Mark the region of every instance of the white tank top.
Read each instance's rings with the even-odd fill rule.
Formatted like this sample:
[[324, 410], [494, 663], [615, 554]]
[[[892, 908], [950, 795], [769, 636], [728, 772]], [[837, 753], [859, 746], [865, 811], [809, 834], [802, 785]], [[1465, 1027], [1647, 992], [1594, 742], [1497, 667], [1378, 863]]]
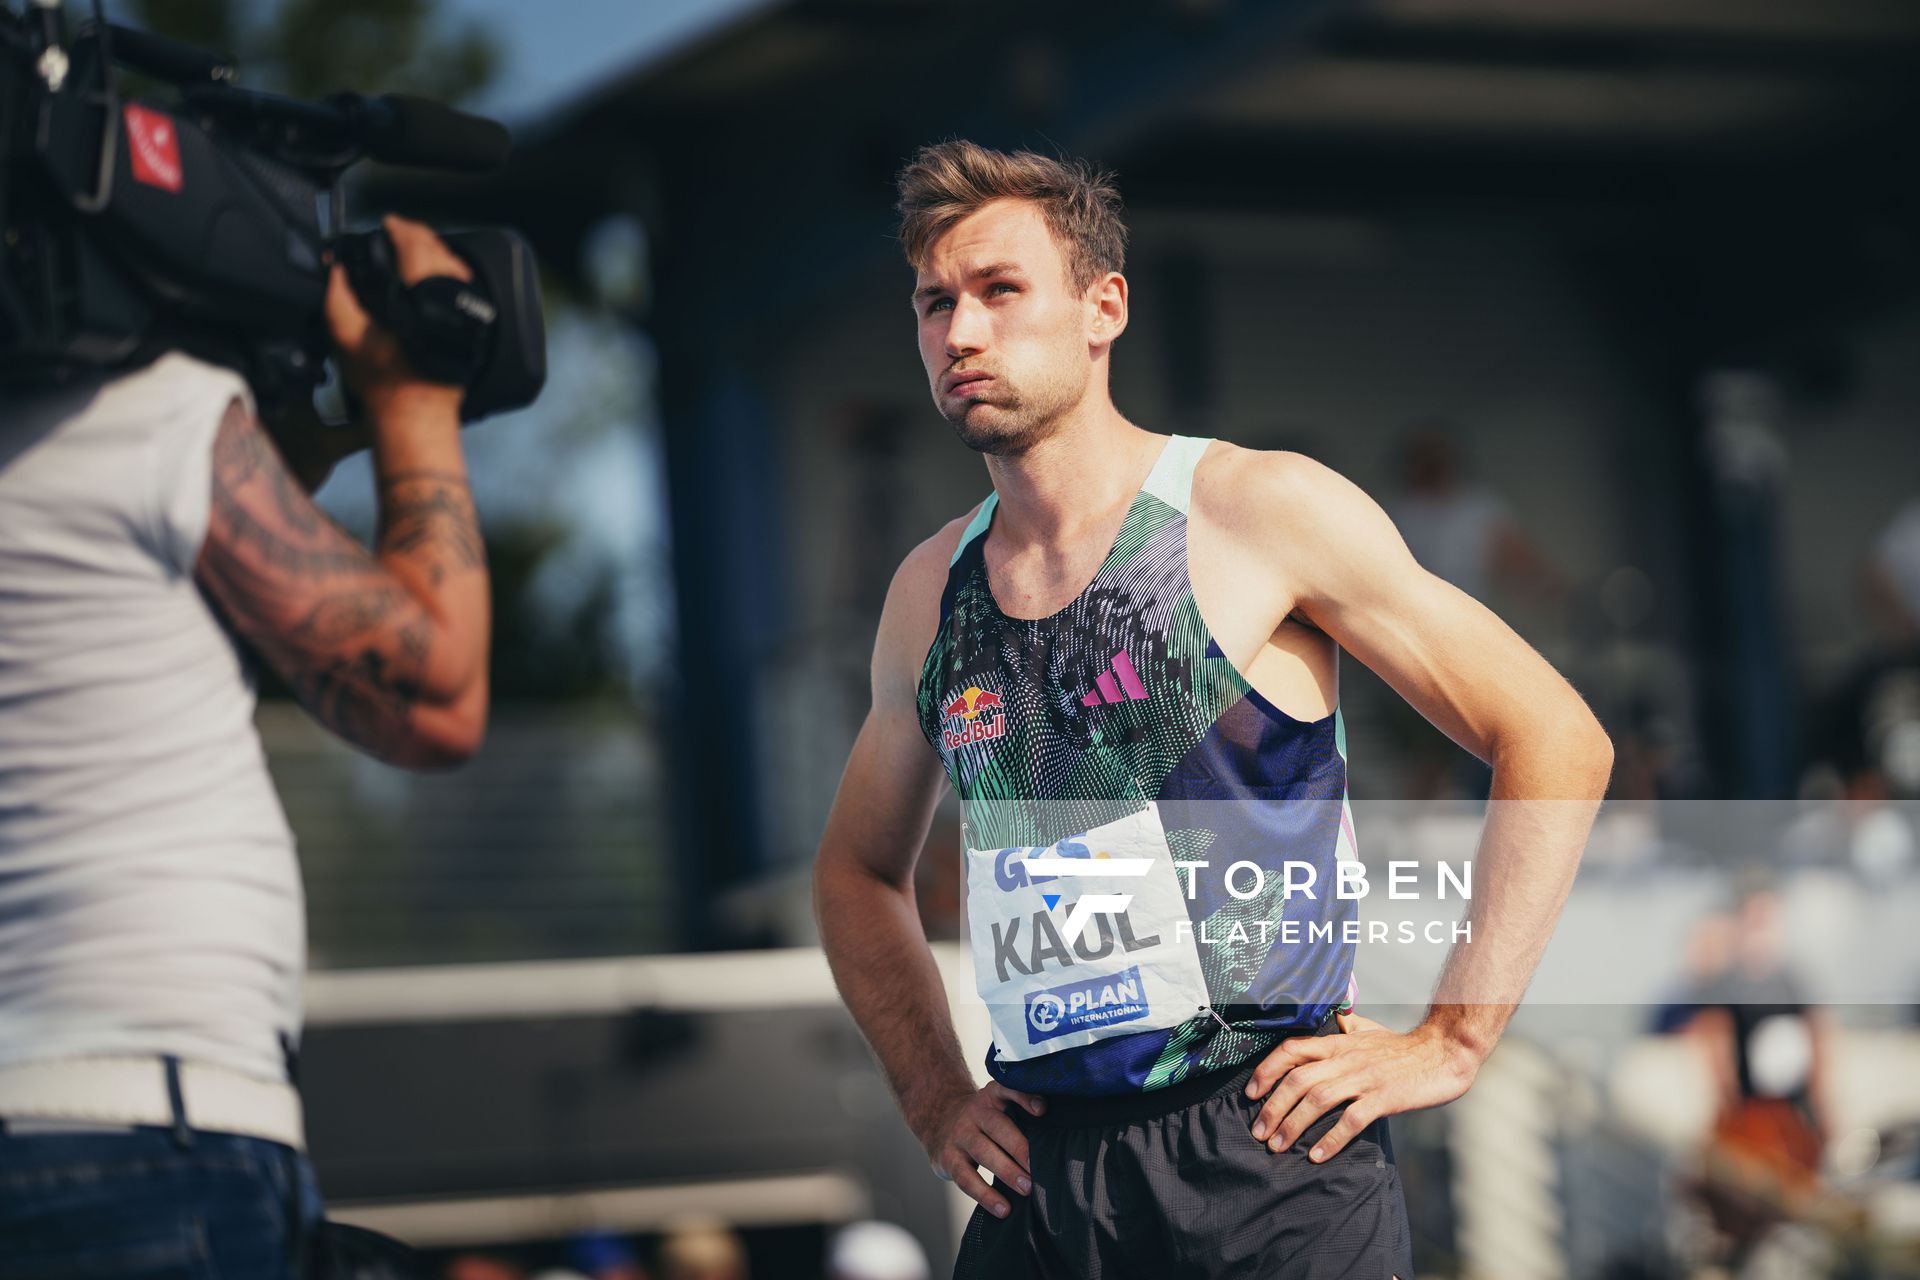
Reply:
[[305, 945], [303, 904], [293, 842], [253, 724], [254, 689], [246, 664], [197, 588], [192, 572], [209, 523], [212, 441], [232, 400], [253, 401], [236, 374], [175, 353], [106, 384], [59, 392], [0, 387], [0, 1065], [98, 1054], [172, 1054], [272, 1079], [285, 1078], [280, 1036], [297, 1036]]

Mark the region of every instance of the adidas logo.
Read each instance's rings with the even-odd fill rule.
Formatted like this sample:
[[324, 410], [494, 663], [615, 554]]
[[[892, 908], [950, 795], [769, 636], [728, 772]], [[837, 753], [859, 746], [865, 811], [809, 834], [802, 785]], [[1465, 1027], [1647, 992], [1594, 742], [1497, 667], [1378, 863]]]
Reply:
[[1081, 704], [1088, 708], [1120, 703], [1125, 700], [1145, 700], [1149, 697], [1140, 677], [1123, 650], [1112, 657], [1110, 669], [1097, 676], [1095, 688], [1081, 697]]

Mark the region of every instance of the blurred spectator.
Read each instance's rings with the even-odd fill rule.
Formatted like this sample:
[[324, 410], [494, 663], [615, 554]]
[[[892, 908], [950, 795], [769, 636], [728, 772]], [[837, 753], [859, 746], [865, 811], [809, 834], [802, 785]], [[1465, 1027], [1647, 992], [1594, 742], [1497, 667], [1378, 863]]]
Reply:
[[1825, 1013], [1810, 1006], [1781, 957], [1778, 899], [1770, 890], [1748, 893], [1736, 911], [1733, 959], [1687, 1028], [1705, 1052], [1721, 1100], [1695, 1189], [1725, 1243], [1726, 1260], [1737, 1269], [1774, 1227], [1812, 1205], [1819, 1193], [1818, 1173], [1828, 1127], [1824, 1102], [1832, 1035]]
[[1825, 783], [1850, 800], [1865, 801], [1920, 797], [1920, 497], [1903, 506], [1881, 534], [1865, 568], [1867, 606], [1879, 632], [1873, 644], [1816, 708], [1810, 754], [1801, 789]]
[[1616, 741], [1616, 764], [1609, 796], [1610, 801], [1680, 799], [1700, 796], [1705, 788], [1697, 758], [1681, 728], [1681, 717], [1664, 708], [1657, 709], [1634, 707], [1632, 717], [1622, 725], [1609, 727]]
[[827, 1254], [827, 1280], [930, 1280], [930, 1267], [924, 1251], [912, 1235], [897, 1224], [878, 1221], [863, 1221], [844, 1227], [833, 1236]]
[[1665, 633], [1659, 621], [1660, 596], [1650, 575], [1635, 564], [1619, 564], [1605, 574], [1596, 589], [1574, 602], [1572, 640], [1585, 653], [1576, 682], [1615, 739], [1616, 757], [1610, 800], [1645, 800], [1686, 798], [1705, 794], [1706, 788], [1691, 711], [1698, 698], [1690, 664]]
[[663, 1280], [748, 1280], [747, 1254], [737, 1234], [720, 1221], [692, 1220], [677, 1225], [670, 1230], [661, 1246], [659, 1260]]
[[[1430, 419], [1418, 424], [1401, 444], [1399, 484], [1383, 503], [1415, 559], [1431, 572], [1484, 602], [1496, 584], [1539, 596], [1558, 592], [1558, 581], [1552, 569], [1521, 530], [1501, 497], [1464, 477], [1457, 443], [1458, 427], [1440, 419]], [[1491, 780], [1489, 767], [1441, 736], [1398, 698], [1386, 700], [1382, 715], [1409, 754], [1406, 799], [1486, 798]]]
[[1494, 584], [1545, 595], [1559, 589], [1557, 574], [1516, 523], [1505, 502], [1488, 488], [1463, 480], [1456, 441], [1457, 427], [1434, 419], [1419, 426], [1404, 442], [1399, 493], [1384, 504], [1415, 558], [1431, 572], [1483, 601]]
[[1828, 698], [1817, 717], [1813, 748], [1814, 764], [1838, 773], [1840, 793], [1853, 801], [1920, 797], [1920, 645], [1919, 641], [1907, 650], [1877, 653], [1860, 662]]
[[589, 1280], [647, 1280], [647, 1273], [630, 1243], [622, 1237], [607, 1231], [582, 1232], [568, 1243], [567, 1264]]
[[1868, 604], [1878, 626], [1895, 647], [1906, 648], [1920, 641], [1920, 498], [1914, 498], [1901, 508], [1881, 533], [1866, 568]]
[[1724, 979], [1732, 960], [1737, 929], [1733, 917], [1724, 911], [1713, 911], [1697, 921], [1689, 938], [1685, 955], [1685, 971], [1668, 1000], [1656, 1008], [1650, 1029], [1655, 1034], [1666, 1035], [1686, 1028]]
[[1783, 833], [1781, 844], [1783, 866], [1792, 870], [1810, 867], [1850, 870], [1865, 887], [1886, 888], [1902, 884], [1911, 874], [1920, 850], [1920, 839], [1902, 806], [1887, 803], [1884, 781], [1877, 776], [1849, 778], [1844, 784], [1839, 772], [1824, 765], [1803, 777], [1800, 799], [1811, 802], [1798, 811]]
[[448, 1262], [445, 1273], [446, 1280], [526, 1280], [526, 1272], [522, 1268], [490, 1255], [471, 1253], [457, 1256]]

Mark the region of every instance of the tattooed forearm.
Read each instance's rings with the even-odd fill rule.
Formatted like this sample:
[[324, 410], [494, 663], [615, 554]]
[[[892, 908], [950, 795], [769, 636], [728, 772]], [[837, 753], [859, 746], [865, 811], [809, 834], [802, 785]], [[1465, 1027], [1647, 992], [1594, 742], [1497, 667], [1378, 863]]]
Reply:
[[391, 663], [383, 647], [373, 645], [349, 657], [335, 658], [293, 680], [296, 695], [313, 715], [349, 741], [379, 753], [392, 734], [395, 724], [403, 722], [421, 696], [418, 684], [400, 669], [404, 664]]
[[363, 589], [350, 589], [328, 595], [316, 604], [291, 634], [296, 641], [320, 648], [331, 648], [363, 642], [371, 631], [413, 603], [404, 591], [389, 585]]
[[[247, 545], [269, 569], [299, 575], [321, 575], [365, 568], [364, 551], [308, 499], [293, 481], [263, 431], [230, 429], [224, 424], [215, 441], [211, 521], [239, 543]], [[264, 493], [268, 505], [243, 501], [241, 495]], [[346, 549], [320, 535], [330, 530], [350, 545]]]
[[[485, 560], [471, 499], [459, 474], [414, 472], [383, 477], [381, 559], [326, 517], [297, 486], [255, 422], [236, 405], [216, 440], [209, 529], [196, 570], [197, 579], [231, 624], [282, 675], [311, 714], [340, 736], [384, 759], [411, 764], [449, 763], [470, 754], [485, 723]], [[416, 574], [397, 573], [393, 556], [415, 558], [429, 569], [431, 589]], [[478, 580], [440, 585], [448, 566], [479, 569]]]
[[383, 487], [415, 481], [431, 481], [464, 489], [468, 488], [468, 479], [463, 473], [429, 468], [407, 468], [382, 473], [378, 482]]
[[434, 584], [441, 585], [450, 570], [485, 570], [485, 552], [471, 495], [463, 477], [452, 473], [416, 470], [381, 476], [381, 528], [378, 541], [382, 555], [395, 554], [417, 560], [425, 566]]
[[[310, 492], [283, 466], [275, 466], [268, 471], [276, 511], [289, 534], [296, 539], [310, 539], [318, 535], [322, 527], [332, 523], [331, 519], [310, 500]], [[257, 431], [253, 436], [261, 448], [273, 448]]]
[[382, 589], [351, 592], [322, 600], [285, 638], [282, 655], [296, 695], [309, 712], [349, 741], [382, 755], [397, 726], [403, 726], [422, 695], [422, 679], [431, 646], [432, 627], [420, 606], [396, 585]]

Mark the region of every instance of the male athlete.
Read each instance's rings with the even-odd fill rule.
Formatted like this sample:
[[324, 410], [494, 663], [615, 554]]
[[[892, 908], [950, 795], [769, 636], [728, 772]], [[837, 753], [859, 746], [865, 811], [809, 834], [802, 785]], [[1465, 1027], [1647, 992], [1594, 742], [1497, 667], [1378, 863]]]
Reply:
[[[1575, 691], [1484, 606], [1418, 566], [1379, 507], [1344, 478], [1303, 457], [1145, 431], [1119, 413], [1109, 394], [1109, 357], [1129, 318], [1123, 230], [1111, 181], [1082, 166], [951, 141], [923, 150], [900, 175], [900, 210], [921, 356], [938, 410], [985, 460], [994, 493], [911, 552], [890, 584], [872, 662], [873, 699], [826, 826], [815, 872], [816, 911], [834, 976], [936, 1170], [978, 1202], [955, 1271], [958, 1277], [1410, 1276], [1410, 1240], [1383, 1118], [1463, 1094], [1515, 1008], [1557, 918], [1612, 764], [1611, 744]], [[1353, 848], [1335, 674], [1339, 646], [1369, 665], [1426, 717], [1493, 768], [1491, 806], [1473, 876], [1470, 941], [1455, 945], [1426, 1018], [1405, 1035], [1347, 1013], [1352, 946], [1250, 927], [1280, 920], [1337, 926], [1351, 907], [1326, 889]], [[945, 780], [962, 796], [973, 963], [995, 1029], [985, 1088], [974, 1088], [913, 903], [911, 871]], [[1317, 872], [1319, 894], [1285, 892], [1283, 859]]]

